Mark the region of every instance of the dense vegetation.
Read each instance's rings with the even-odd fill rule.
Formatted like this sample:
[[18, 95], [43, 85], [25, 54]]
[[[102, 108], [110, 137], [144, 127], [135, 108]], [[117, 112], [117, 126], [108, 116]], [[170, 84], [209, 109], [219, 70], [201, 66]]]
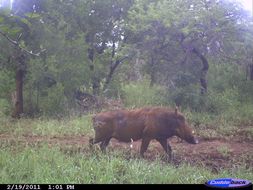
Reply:
[[[103, 110], [118, 108], [130, 108], [146, 106], [179, 106], [189, 121], [196, 129], [198, 135], [205, 139], [218, 138], [232, 139], [240, 132], [240, 140], [253, 141], [253, 27], [252, 18], [238, 2], [225, 0], [180, 0], [174, 1], [162, 0], [14, 0], [12, 7], [0, 6], [0, 134], [10, 134], [15, 136], [36, 135], [61, 136], [65, 134], [92, 134], [88, 114]], [[158, 160], [151, 164], [137, 159], [125, 160], [121, 153], [114, 153], [110, 156], [97, 153], [95, 158], [87, 149], [87, 154], [65, 154], [57, 146], [50, 149], [46, 146], [18, 145], [18, 137], [15, 142], [7, 141], [1, 142], [0, 163], [1, 172], [0, 182], [17, 183], [59, 183], [63, 182], [96, 183], [199, 183], [218, 176], [203, 168], [195, 168], [195, 166], [182, 165], [177, 169], [172, 165], [165, 165]], [[243, 167], [228, 169], [218, 175], [223, 177], [232, 173], [238, 177], [253, 179], [252, 170]], [[94, 166], [107, 174], [98, 174], [96, 168], [88, 173], [86, 172], [87, 166]], [[150, 174], [150, 170], [155, 170], [158, 175], [154, 177]], [[16, 176], [9, 176], [14, 171], [19, 171]], [[125, 173], [125, 177], [117, 178], [120, 174]], [[195, 176], [191, 176], [192, 171], [197, 171]], [[66, 179], [61, 175], [66, 171]], [[185, 179], [180, 178], [186, 173]], [[44, 163], [40, 162], [41, 157]]]

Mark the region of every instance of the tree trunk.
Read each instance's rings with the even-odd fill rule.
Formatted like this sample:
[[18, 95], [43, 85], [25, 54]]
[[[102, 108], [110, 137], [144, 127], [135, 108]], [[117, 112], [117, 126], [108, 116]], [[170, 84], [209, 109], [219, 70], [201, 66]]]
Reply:
[[94, 55], [95, 51], [94, 48], [89, 48], [88, 51], [88, 56], [90, 60], [91, 63], [89, 67], [91, 72], [92, 72], [92, 85], [93, 95], [97, 95], [99, 94], [100, 82], [98, 78], [97, 78], [95, 74], [94, 59]]
[[194, 53], [201, 59], [203, 67], [202, 68], [200, 76], [200, 83], [201, 87], [200, 91], [201, 95], [203, 95], [207, 93], [207, 82], [206, 78], [209, 67], [208, 61], [207, 60], [204, 55], [202, 55], [195, 47], [193, 50], [193, 54]]
[[114, 65], [113, 64], [110, 68], [109, 74], [107, 75], [103, 90], [104, 91], [106, 91], [110, 82], [111, 82], [112, 78], [113, 75], [115, 70], [119, 64], [119, 61], [117, 60]]
[[16, 67], [15, 77], [16, 87], [16, 97], [15, 101], [14, 110], [12, 114], [12, 117], [16, 118], [20, 118], [21, 114], [23, 114], [23, 82], [25, 67], [25, 55], [21, 54], [22, 55], [17, 56], [16, 61], [17, 62]]
[[117, 66], [116, 66], [112, 63], [114, 63], [113, 59], [114, 61], [115, 53], [115, 42], [113, 41], [112, 51], [111, 55], [110, 68], [109, 74], [106, 76], [106, 79], [103, 89], [104, 92], [106, 90], [109, 84], [112, 79], [112, 76]]
[[114, 74], [117, 67], [126, 59], [128, 59], [128, 57], [123, 57], [122, 59], [118, 60], [116, 60], [112, 66], [110, 68], [109, 74], [107, 75], [105, 83], [103, 90], [103, 91], [107, 91], [105, 90], [109, 87], [108, 86], [112, 79], [113, 75]]
[[110, 66], [110, 70], [107, 76], [106, 75], [106, 80], [103, 88], [103, 92], [105, 92], [107, 90], [108, 86], [112, 79], [113, 75], [114, 74], [116, 69], [120, 64], [123, 61], [128, 57], [125, 57], [119, 60], [118, 58], [115, 62], [114, 59], [116, 51], [116, 48], [114, 40], [113, 43], [112, 50], [111, 59]]
[[20, 116], [23, 112], [23, 80], [24, 72], [21, 68], [17, 68], [16, 71], [16, 79], [15, 77], [16, 85], [16, 98], [15, 107], [13, 112], [12, 117], [16, 118], [20, 118]]

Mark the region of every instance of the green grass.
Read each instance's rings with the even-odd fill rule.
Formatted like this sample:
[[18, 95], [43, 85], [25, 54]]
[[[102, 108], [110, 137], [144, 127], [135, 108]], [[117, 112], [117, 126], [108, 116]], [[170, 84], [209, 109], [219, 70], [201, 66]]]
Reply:
[[217, 146], [217, 151], [224, 157], [229, 157], [229, 155], [231, 151], [229, 148], [230, 147], [224, 146], [219, 146], [218, 148]]
[[[93, 135], [94, 132], [91, 125], [91, 115], [79, 117], [67, 117], [59, 120], [55, 119], [40, 118], [34, 119], [23, 118], [19, 120], [15, 120], [5, 117], [0, 117], [0, 134], [9, 134], [16, 138], [9, 140], [0, 140], [0, 183], [84, 183], [105, 183], [109, 184], [122, 183], [152, 183], [156, 184], [165, 183], [169, 184], [174, 183], [203, 183], [209, 179], [227, 177], [246, 179], [253, 181], [253, 175], [252, 168], [248, 168], [244, 161], [240, 161], [237, 166], [218, 171], [218, 173], [214, 173], [209, 169], [204, 167], [187, 164], [183, 162], [178, 166], [163, 162], [159, 156], [153, 161], [136, 158], [126, 158], [125, 152], [121, 151], [111, 151], [107, 154], [103, 154], [99, 151], [90, 151], [86, 145], [79, 146], [63, 144], [60, 145], [35, 142], [31, 143], [25, 142], [20, 143], [19, 138], [23, 135], [60, 136], [69, 135]], [[240, 125], [233, 125], [228, 121], [224, 115], [215, 116], [204, 113], [196, 113], [185, 110], [183, 112], [190, 123], [198, 122], [201, 124], [195, 127], [197, 134], [202, 137], [213, 138], [220, 137], [225, 139], [225, 135], [238, 135], [238, 129], [240, 129]], [[252, 141], [253, 137], [252, 127], [246, 127], [240, 134]], [[230, 151], [228, 147], [217, 147], [217, 151], [225, 157], [229, 156]]]
[[[198, 135], [206, 139], [220, 138], [225, 139], [230, 139], [236, 136], [240, 136], [241, 139], [246, 140], [252, 141], [253, 137], [252, 117], [253, 113], [253, 108], [246, 109], [246, 106], [242, 106], [242, 107], [232, 111], [230, 110], [222, 114], [216, 115], [204, 112], [194, 112], [190, 110], [183, 110], [183, 114], [184, 114], [188, 121], [195, 130]], [[249, 114], [252, 114], [250, 118]]]
[[253, 179], [253, 175], [251, 171], [244, 168], [237, 168], [232, 171], [224, 170], [218, 174], [214, 174], [210, 171], [208, 169], [195, 167], [184, 164], [177, 167], [162, 162], [158, 159], [151, 162], [141, 159], [133, 159], [127, 160], [122, 156], [121, 152], [111, 152], [105, 155], [97, 152], [80, 153], [72, 154], [64, 153], [59, 147], [55, 146], [50, 148], [46, 144], [42, 146], [33, 148], [27, 147], [14, 150], [6, 147], [0, 150], [0, 183], [83, 183], [104, 183], [109, 184], [122, 183], [122, 184], [131, 183], [167, 184], [178, 183], [203, 183], [209, 179], [221, 177], [231, 177], [251, 180]]
[[37, 119], [26, 119], [24, 118], [19, 120], [3, 119], [0, 120], [0, 133], [6, 133], [17, 136], [30, 134], [28, 135], [48, 135], [52, 136], [71, 135], [89, 134], [92, 132], [91, 121], [91, 116], [84, 116], [80, 118], [77, 117], [61, 119], [62, 120], [50, 119], [41, 118]]
[[[76, 135], [93, 135], [94, 132], [92, 128], [91, 119], [91, 115], [81, 117], [73, 116], [60, 119], [48, 119], [43, 117], [34, 119], [28, 118], [23, 118], [19, 120], [14, 120], [10, 118], [4, 117], [0, 117], [0, 133], [10, 134], [15, 136], [28, 135], [51, 136]], [[252, 141], [253, 137], [252, 123], [248, 122], [239, 121], [236, 116], [233, 119], [229, 120], [225, 114], [218, 115], [214, 115], [203, 112], [204, 113], [193, 112], [189, 110], [182, 110], [183, 114], [184, 114], [188, 121], [193, 127], [198, 135], [206, 139], [222, 138], [226, 138], [228, 139], [240, 135], [242, 139]], [[248, 118], [248, 114], [246, 114], [247, 119]], [[241, 114], [245, 114], [242, 111]]]
[[[94, 133], [91, 129], [90, 116], [85, 116], [80, 118], [75, 117], [62, 120], [36, 119], [21, 119], [17, 121], [1, 120], [1, 133], [14, 135], [15, 138], [11, 140], [2, 140], [0, 146], [0, 183], [83, 183], [81, 184], [100, 183], [114, 184], [118, 183], [127, 184], [143, 183], [164, 184], [181, 183], [203, 183], [209, 179], [225, 177], [232, 177], [253, 180], [252, 168], [247, 168], [243, 161], [236, 167], [229, 168], [219, 171], [219, 173], [213, 173], [209, 168], [182, 163], [178, 166], [166, 163], [158, 157], [153, 161], [131, 157], [126, 158], [126, 152], [120, 151], [111, 151], [106, 154], [103, 154], [95, 149], [94, 151], [89, 150], [87, 145], [77, 147], [74, 145], [60, 145], [34, 142], [30, 144], [25, 142], [19, 143], [19, 136], [28, 134], [37, 135], [57, 136], [66, 135], [85, 135]], [[227, 156], [229, 152], [228, 147], [221, 147], [217, 149], [223, 156]], [[249, 132], [252, 129], [248, 128]]]

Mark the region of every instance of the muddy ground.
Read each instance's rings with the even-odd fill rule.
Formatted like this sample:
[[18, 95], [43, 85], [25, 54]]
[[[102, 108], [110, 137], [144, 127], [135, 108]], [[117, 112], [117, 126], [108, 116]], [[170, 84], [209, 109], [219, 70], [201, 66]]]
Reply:
[[[223, 169], [231, 169], [244, 166], [253, 170], [253, 142], [241, 142], [238, 140], [234, 140], [212, 139], [214, 140], [199, 139], [199, 144], [193, 145], [187, 143], [175, 137], [168, 140], [173, 150], [173, 158], [172, 163], [177, 166], [183, 163], [188, 163], [192, 165], [204, 166], [211, 169], [215, 173]], [[92, 153], [88, 146], [89, 137], [87, 136], [49, 136], [20, 136], [18, 137], [5, 134], [0, 134], [0, 143], [7, 142], [14, 145], [15, 143], [36, 146], [42, 143], [46, 143], [50, 146], [57, 144], [61, 147], [61, 150], [70, 153]], [[114, 150], [121, 150], [125, 156], [126, 159], [133, 158], [139, 159], [139, 152], [141, 141], [133, 142], [132, 147], [130, 147], [131, 143], [121, 143], [114, 139], [112, 139], [108, 147], [107, 153]], [[154, 140], [151, 142], [145, 155], [145, 159], [152, 161], [160, 157], [166, 164], [166, 158], [163, 150], [160, 144]], [[95, 149], [98, 148], [95, 144]]]

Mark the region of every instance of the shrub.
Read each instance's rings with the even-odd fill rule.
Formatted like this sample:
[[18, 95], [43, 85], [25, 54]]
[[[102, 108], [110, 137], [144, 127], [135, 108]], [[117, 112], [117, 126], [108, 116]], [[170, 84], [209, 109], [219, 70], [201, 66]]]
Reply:
[[55, 113], [60, 114], [65, 113], [69, 110], [66, 110], [67, 106], [66, 102], [66, 98], [64, 95], [64, 89], [62, 85], [58, 83], [55, 86], [46, 90], [45, 89], [44, 95], [40, 97], [39, 107], [41, 110], [41, 112], [47, 115], [55, 115]]
[[4, 116], [5, 115], [9, 115], [11, 110], [11, 106], [9, 102], [5, 99], [1, 99], [0, 97], [0, 117]]
[[128, 107], [136, 107], [149, 106], [168, 105], [169, 103], [166, 92], [165, 88], [162, 87], [157, 85], [151, 86], [150, 85], [148, 80], [142, 80], [144, 81], [139, 81], [134, 83], [130, 83], [123, 86], [123, 98], [124, 104]]

